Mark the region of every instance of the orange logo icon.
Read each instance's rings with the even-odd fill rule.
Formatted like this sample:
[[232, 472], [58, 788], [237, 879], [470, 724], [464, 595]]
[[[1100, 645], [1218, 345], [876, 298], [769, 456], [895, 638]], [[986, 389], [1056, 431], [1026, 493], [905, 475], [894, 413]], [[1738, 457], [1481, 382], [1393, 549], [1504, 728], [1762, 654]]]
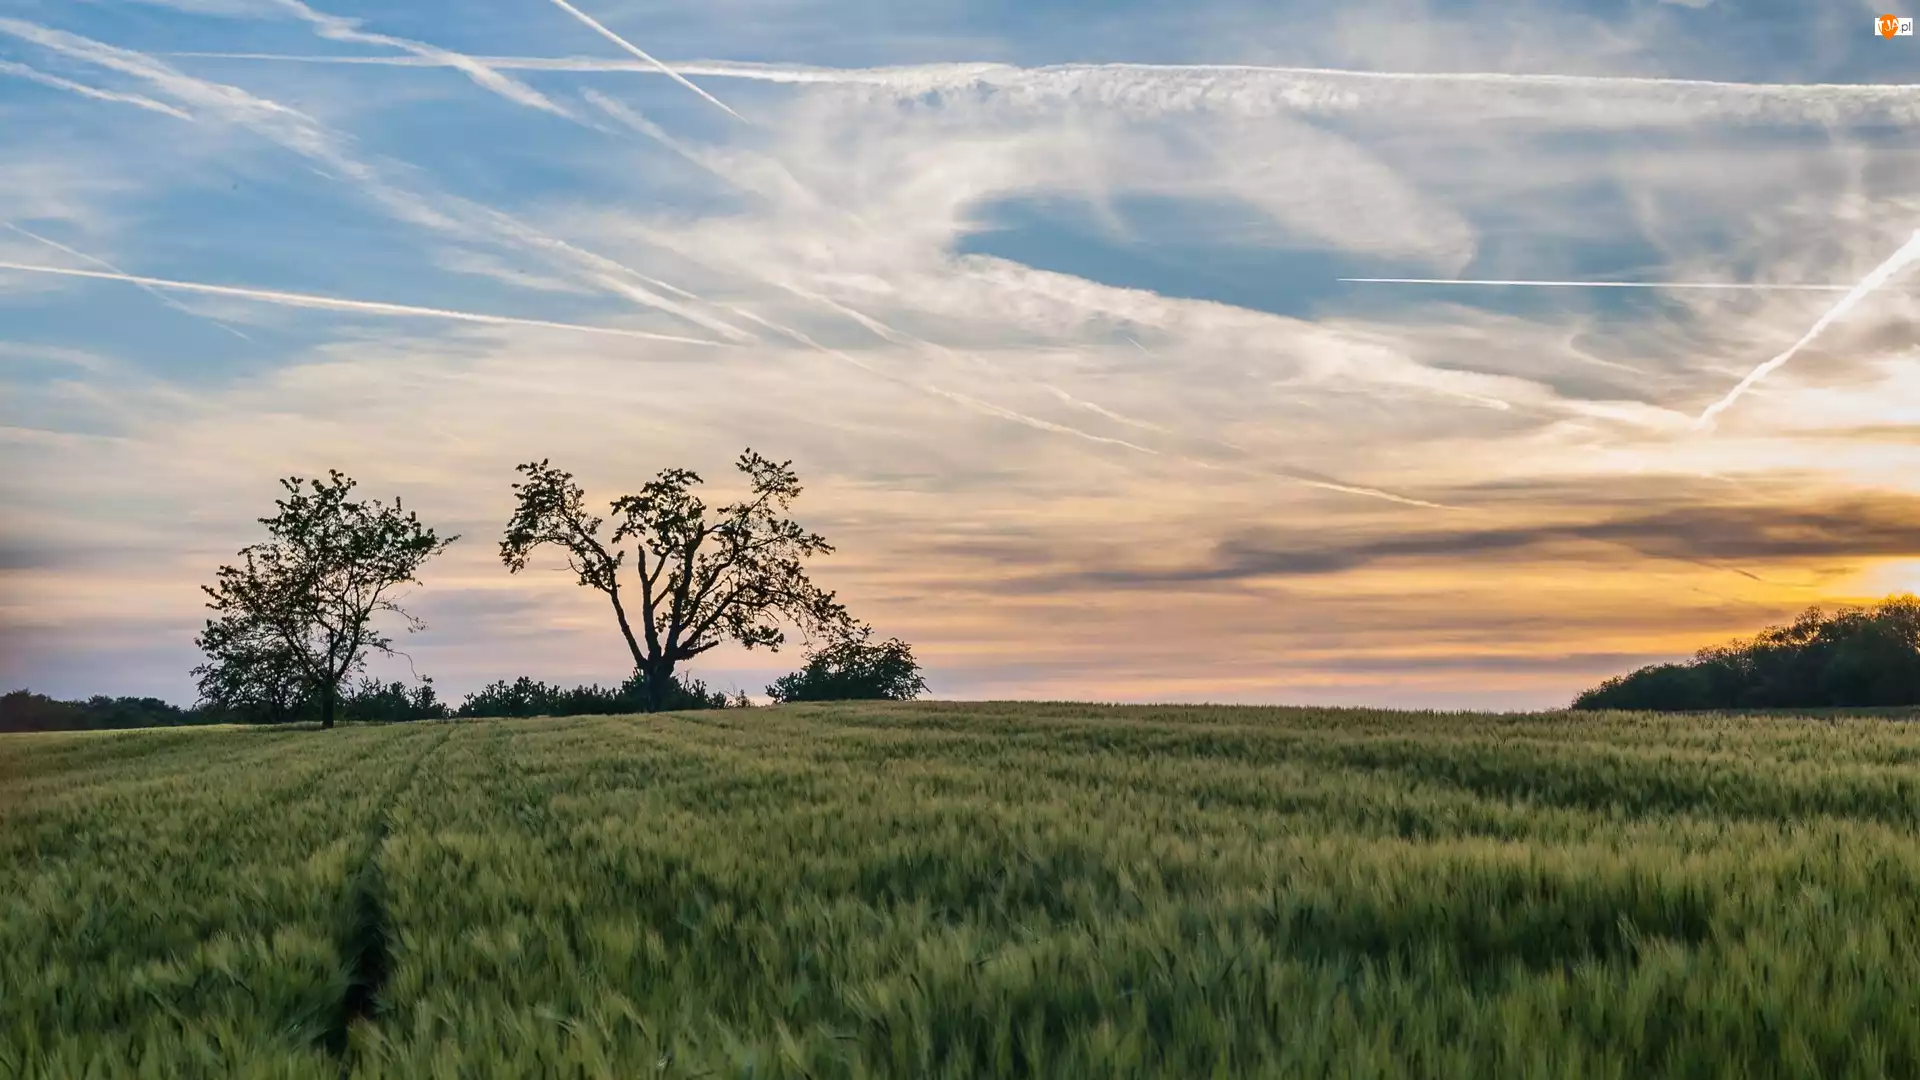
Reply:
[[1882, 37], [1891, 39], [1898, 33], [1900, 19], [1893, 15], [1881, 15], [1877, 21], [1878, 30]]

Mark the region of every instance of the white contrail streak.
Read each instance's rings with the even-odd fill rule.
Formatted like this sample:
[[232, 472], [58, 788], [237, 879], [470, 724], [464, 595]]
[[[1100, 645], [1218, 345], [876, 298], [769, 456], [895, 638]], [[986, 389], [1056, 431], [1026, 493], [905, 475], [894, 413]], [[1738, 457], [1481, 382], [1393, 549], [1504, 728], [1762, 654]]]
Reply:
[[[89, 263], [99, 266], [110, 272], [126, 276], [126, 272], [108, 261], [95, 257], [9, 222], [0, 222], [0, 226]], [[175, 310], [206, 321], [242, 340], [252, 341], [247, 335], [228, 324], [180, 303], [153, 286], [142, 283], [135, 283], [137, 287], [151, 295], [164, 305]]]
[[[1076, 64], [1028, 68], [996, 63], [955, 63], [852, 69], [697, 60], [666, 64], [639, 53], [647, 63], [584, 57], [475, 57], [499, 70], [665, 73], [684, 82], [687, 75], [795, 84], [868, 86], [902, 98], [990, 89], [1004, 95], [1002, 101], [1025, 105], [1069, 101], [1153, 114], [1209, 110], [1257, 116], [1280, 112], [1343, 113], [1376, 108], [1418, 108], [1441, 103], [1458, 116], [1551, 118], [1565, 124], [1690, 123], [1705, 119], [1827, 123], [1920, 121], [1920, 84], [1771, 84], [1647, 78], [1490, 73], [1431, 73], [1220, 65]], [[170, 54], [220, 59], [428, 67], [417, 57], [347, 57], [198, 52]]]
[[1342, 283], [1359, 283], [1523, 287], [1610, 288], [1678, 289], [1847, 292], [1854, 287], [1843, 285], [1688, 282], [1559, 281], [1553, 280], [1428, 279], [1418, 278], [1337, 278]]
[[0, 60], [0, 73], [9, 74], [51, 87], [98, 100], [126, 104], [190, 121], [194, 119], [191, 115], [177, 108], [144, 96], [105, 90], [45, 73], [24, 64]]
[[675, 70], [629, 42], [565, 0], [551, 0], [554, 4], [570, 14], [585, 25], [620, 48], [650, 65], [742, 122], [746, 119], [734, 110]]
[[456, 69], [480, 87], [522, 105], [572, 119], [570, 113], [531, 87], [503, 75], [493, 67], [473, 57], [407, 39], [361, 31], [360, 21], [319, 12], [299, 0], [278, 0], [278, 5], [310, 24], [320, 36], [337, 42], [367, 44], [400, 49], [425, 62]]
[[1855, 286], [1827, 312], [1791, 347], [1754, 369], [1724, 397], [1707, 408], [1693, 423], [1696, 430], [1712, 427], [1714, 418], [1733, 404], [1753, 386], [1790, 360], [1830, 325], [1895, 276], [1920, 259], [1920, 230], [1916, 230], [1905, 244]]
[[[173, 97], [203, 110], [207, 115], [238, 124], [315, 163], [324, 175], [349, 182], [397, 219], [466, 241], [483, 240], [524, 250], [531, 245], [562, 256], [590, 282], [640, 304], [668, 312], [737, 340], [748, 339], [742, 332], [688, 306], [668, 300], [619, 277], [616, 273], [661, 285], [623, 265], [548, 236], [492, 208], [449, 195], [433, 200], [387, 180], [381, 172], [352, 155], [349, 143], [309, 115], [233, 86], [191, 77], [147, 55], [16, 19], [0, 17], [0, 32], [67, 56], [139, 78]], [[416, 56], [389, 59], [418, 60], [435, 67], [452, 63]]]
[[281, 291], [173, 280], [113, 272], [80, 270], [0, 261], [0, 270], [6, 270], [120, 282], [159, 289], [229, 297], [295, 307], [398, 317], [421, 317], [492, 325], [533, 327], [683, 344], [724, 347], [720, 342], [627, 329], [351, 299]]

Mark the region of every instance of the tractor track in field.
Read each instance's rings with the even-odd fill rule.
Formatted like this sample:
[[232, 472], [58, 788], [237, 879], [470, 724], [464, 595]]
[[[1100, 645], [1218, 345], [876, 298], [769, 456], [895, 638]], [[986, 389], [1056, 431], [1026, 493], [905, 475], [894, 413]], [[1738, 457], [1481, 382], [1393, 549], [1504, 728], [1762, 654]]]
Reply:
[[328, 1053], [339, 1060], [343, 1080], [352, 1074], [351, 1032], [354, 1023], [378, 1020], [379, 996], [393, 969], [393, 936], [385, 901], [385, 884], [380, 855], [391, 830], [391, 815], [396, 802], [413, 784], [427, 758], [440, 749], [453, 734], [453, 722], [449, 721], [439, 737], [415, 756], [395, 783], [384, 793], [368, 827], [358, 864], [349, 881], [342, 918], [340, 952], [348, 973], [348, 984], [320, 1041]]

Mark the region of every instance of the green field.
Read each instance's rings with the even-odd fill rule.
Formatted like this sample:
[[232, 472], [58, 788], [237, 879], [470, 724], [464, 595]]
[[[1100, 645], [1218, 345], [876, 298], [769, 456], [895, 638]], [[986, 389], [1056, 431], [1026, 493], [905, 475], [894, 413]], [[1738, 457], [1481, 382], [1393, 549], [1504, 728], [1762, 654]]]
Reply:
[[1613, 714], [1504, 717], [1309, 710], [933, 703], [736, 710], [639, 717], [443, 722], [319, 731], [224, 728], [0, 737], [0, 1075], [13, 1077], [1370, 1076], [1920, 1076], [1920, 728], [1891, 719], [1687, 718]]

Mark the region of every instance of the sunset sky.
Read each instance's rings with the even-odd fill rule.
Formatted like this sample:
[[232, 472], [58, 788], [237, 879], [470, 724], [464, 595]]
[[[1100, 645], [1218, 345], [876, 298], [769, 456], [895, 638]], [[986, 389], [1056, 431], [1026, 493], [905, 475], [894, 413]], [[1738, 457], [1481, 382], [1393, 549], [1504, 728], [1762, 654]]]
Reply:
[[[1900, 266], [1764, 378], [1730, 398], [1748, 374], [1789, 348], [1920, 230], [1920, 38], [1879, 39], [1860, 0], [1347, 3], [776, 0], [418, 0], [10, 0], [0, 12], [0, 689], [191, 697], [202, 582], [259, 531], [282, 476], [338, 468], [461, 537], [409, 599], [428, 624], [382, 672], [427, 674], [452, 699], [500, 676], [615, 683], [628, 665], [603, 598], [549, 568], [510, 577], [497, 558], [516, 463], [550, 456], [603, 503], [672, 465], [698, 469], [724, 499], [743, 446], [793, 461], [807, 488], [796, 515], [838, 545], [816, 572], [882, 633], [913, 641], [936, 696], [1531, 707], [1559, 705], [1600, 677], [1754, 630], [1803, 608], [1920, 587], [1920, 274]], [[713, 687], [758, 692], [799, 657], [719, 651], [691, 669]], [[1668, 282], [1801, 288], [1600, 288], [1358, 283], [1356, 278]]]

